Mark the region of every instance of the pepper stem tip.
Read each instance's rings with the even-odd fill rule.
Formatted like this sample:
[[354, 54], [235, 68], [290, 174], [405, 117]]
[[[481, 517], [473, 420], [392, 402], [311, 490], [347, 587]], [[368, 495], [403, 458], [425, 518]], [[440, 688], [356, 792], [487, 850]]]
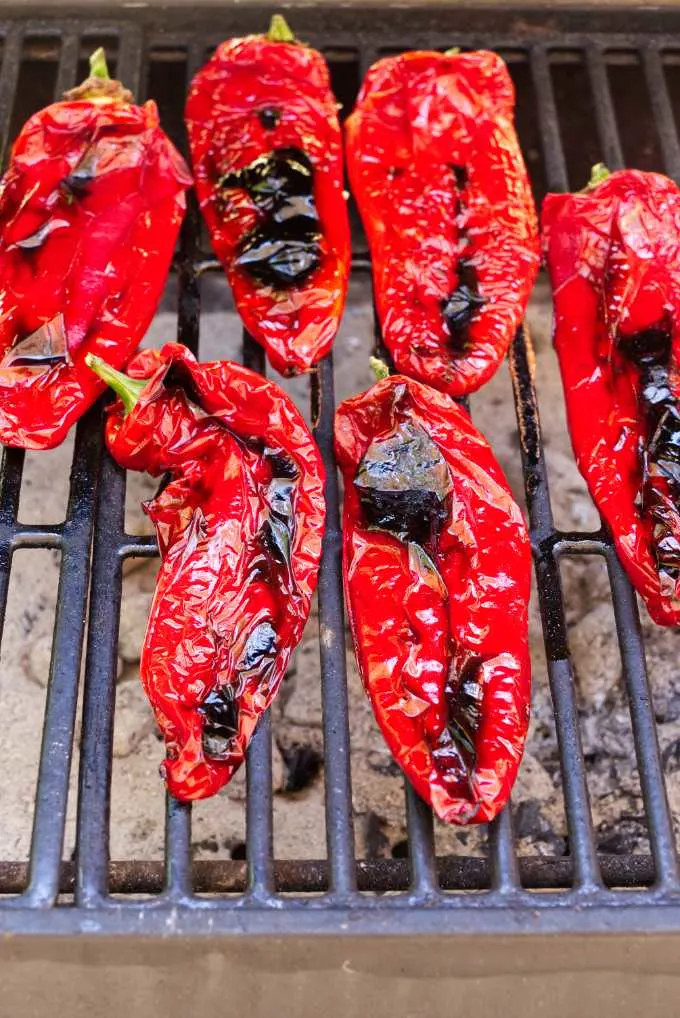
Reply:
[[369, 364], [372, 371], [377, 382], [389, 377], [390, 370], [387, 364], [379, 358], [372, 356], [369, 359]]
[[591, 170], [591, 175], [585, 190], [587, 191], [593, 189], [606, 179], [611, 175], [611, 171], [607, 168], [605, 164], [600, 162], [594, 165]]
[[108, 80], [110, 77], [107, 64], [105, 51], [103, 47], [98, 47], [91, 55], [89, 59], [90, 71], [90, 77], [99, 78]]
[[448, 49], [444, 53], [445, 56], [449, 57], [458, 56], [461, 52], [461, 47], [453, 47]]
[[271, 42], [286, 42], [290, 43], [296, 41], [295, 36], [283, 16], [279, 14], [273, 14], [271, 20], [269, 30], [267, 34], [267, 40]]
[[148, 380], [131, 378], [127, 375], [115, 369], [103, 359], [92, 354], [86, 354], [85, 361], [88, 367], [116, 392], [123, 404], [126, 416], [134, 408], [142, 392], [146, 386]]

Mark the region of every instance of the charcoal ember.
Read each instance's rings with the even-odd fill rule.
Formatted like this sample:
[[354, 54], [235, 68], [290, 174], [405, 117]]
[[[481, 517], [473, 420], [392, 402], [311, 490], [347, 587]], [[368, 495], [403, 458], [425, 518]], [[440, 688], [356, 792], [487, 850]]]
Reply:
[[569, 645], [577, 684], [585, 707], [601, 708], [609, 694], [619, 681], [621, 672], [621, 663], [612, 610], [610, 604], [600, 603], [577, 622], [569, 631]]
[[132, 755], [155, 730], [155, 722], [152, 711], [140, 682], [125, 682], [120, 686], [116, 696], [116, 709], [114, 727], [113, 754], [114, 758], [126, 758]]
[[281, 792], [286, 793], [296, 793], [301, 792], [313, 785], [320, 773], [323, 761], [323, 753], [320, 747], [302, 743], [292, 742], [287, 745], [282, 743], [277, 744], [283, 761], [284, 774]]
[[122, 600], [119, 630], [118, 652], [123, 661], [131, 664], [139, 662], [153, 597], [151, 592], [138, 590], [129, 593]]
[[387, 823], [386, 819], [370, 809], [361, 819], [364, 853], [366, 858], [373, 859], [390, 857], [390, 839], [386, 833]]

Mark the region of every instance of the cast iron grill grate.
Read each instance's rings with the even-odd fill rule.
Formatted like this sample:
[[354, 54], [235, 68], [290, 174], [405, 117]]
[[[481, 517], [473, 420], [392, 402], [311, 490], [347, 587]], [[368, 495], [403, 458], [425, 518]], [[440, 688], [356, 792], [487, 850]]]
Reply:
[[[17, 522], [24, 454], [6, 449], [0, 479], [0, 622], [4, 620], [13, 552], [23, 548], [53, 548], [61, 551], [61, 573], [29, 863], [0, 862], [0, 930], [36, 932], [293, 932], [350, 929], [365, 932], [480, 930], [581, 930], [612, 927], [655, 929], [680, 926], [680, 890], [673, 826], [666, 796], [635, 597], [605, 533], [561, 532], [553, 523], [527, 337], [520, 330], [510, 357], [550, 682], [557, 726], [570, 854], [563, 859], [517, 858], [509, 810], [490, 826], [487, 858], [435, 857], [431, 812], [407, 789], [408, 859], [356, 860], [353, 831], [338, 494], [332, 450], [333, 366], [329, 356], [310, 383], [315, 433], [328, 470], [328, 522], [319, 587], [320, 658], [324, 724], [327, 860], [273, 860], [271, 720], [264, 718], [253, 739], [247, 766], [247, 861], [191, 861], [191, 810], [172, 801], [167, 804], [165, 862], [109, 861], [109, 823], [117, 642], [124, 559], [155, 554], [155, 540], [125, 533], [125, 476], [103, 451], [100, 406], [77, 425], [66, 522], [47, 526]], [[594, 17], [587, 33], [579, 15], [544, 24], [539, 16], [476, 12], [323, 12], [307, 9], [291, 20], [306, 27], [304, 38], [330, 55], [342, 100], [350, 104], [365, 70], [382, 53], [417, 47], [490, 47], [505, 53], [530, 92], [531, 110], [520, 111], [520, 133], [537, 144], [534, 181], [538, 194], [579, 185], [568, 173], [575, 155], [564, 145], [553, 77], [555, 64], [575, 60], [586, 70], [588, 103], [596, 126], [596, 152], [582, 157], [620, 168], [625, 160], [609, 78], [610, 62], [636, 67], [644, 79], [655, 130], [651, 159], [680, 181], [680, 148], [665, 69], [680, 50], [680, 20], [674, 15], [649, 32], [643, 17], [629, 14], [624, 32]], [[561, 557], [602, 555], [608, 568], [650, 844], [648, 856], [598, 856], [593, 832], [559, 572]], [[178, 96], [215, 44], [228, 35], [260, 30], [269, 12], [163, 13], [168, 23], [161, 34], [142, 12], [137, 20], [95, 23], [79, 19], [10, 20], [1, 26], [0, 147], [3, 154], [30, 109], [22, 83], [51, 64], [50, 89], [56, 96], [76, 82], [93, 42], [106, 41], [118, 76], [143, 100], [151, 82], [173, 81]], [[190, 205], [178, 253], [178, 336], [195, 351], [199, 348], [201, 276], [220, 268], [203, 249], [196, 206]], [[61, 861], [79, 692], [80, 667], [88, 616], [75, 864]], [[165, 126], [184, 149], [180, 106], [161, 110]], [[264, 371], [262, 351], [245, 336], [244, 363]], [[359, 252], [353, 271], [365, 273], [369, 265]]]

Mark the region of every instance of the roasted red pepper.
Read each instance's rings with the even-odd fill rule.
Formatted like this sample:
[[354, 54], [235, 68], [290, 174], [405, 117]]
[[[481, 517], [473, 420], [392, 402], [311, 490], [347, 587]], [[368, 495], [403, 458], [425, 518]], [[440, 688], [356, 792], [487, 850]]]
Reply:
[[680, 625], [680, 298], [680, 189], [665, 176], [637, 171], [623, 171], [610, 174], [597, 166], [591, 184], [581, 193], [546, 196], [542, 218], [544, 245], [554, 293], [554, 340], [564, 384], [569, 427], [577, 462], [598, 508], [610, 528], [621, 561], [656, 623]]
[[529, 720], [530, 696], [527, 608], [530, 585], [530, 550], [525, 524], [490, 449], [465, 412], [445, 396], [417, 382], [396, 375], [379, 382], [367, 392], [340, 405], [336, 419], [336, 454], [345, 479], [343, 566], [348, 609], [361, 676], [388, 746], [418, 793], [446, 822], [465, 824], [491, 820], [508, 800], [521, 758]]
[[375, 297], [383, 338], [397, 369], [456, 397], [477, 389], [494, 374], [505, 354], [524, 313], [540, 262], [535, 208], [513, 121], [514, 89], [505, 64], [498, 55], [483, 51], [469, 54], [412, 52], [378, 61], [367, 73], [354, 111], [346, 123], [347, 158], [350, 179], [368, 237], [372, 259]]
[[130, 93], [108, 77], [101, 50], [92, 56], [93, 75], [78, 88], [29, 119], [13, 147], [11, 162], [0, 186], [0, 440], [8, 445], [44, 450], [60, 443], [72, 425], [106, 388], [84, 363], [87, 352], [100, 355], [116, 366], [123, 366], [140, 342], [159, 304], [185, 206], [184, 191], [192, 182], [185, 164], [159, 126], [157, 108], [151, 100], [142, 107], [132, 105]]
[[230, 40], [219, 46], [214, 56], [193, 80], [185, 110], [198, 197], [216, 252], [226, 270], [238, 310], [249, 333], [264, 346], [274, 368], [285, 376], [309, 370], [331, 347], [344, 307], [350, 259], [349, 227], [343, 185], [342, 141], [327, 65], [319, 52], [297, 43], [281, 17], [274, 16], [269, 34]]
[[89, 364], [122, 395], [107, 422], [106, 437], [109, 450], [121, 466], [158, 475], [169, 473], [170, 481], [144, 508], [156, 527], [162, 561], [140, 663], [141, 678], [166, 741], [167, 755], [163, 768], [169, 791], [180, 800], [198, 799], [218, 792], [240, 765], [258, 720], [277, 692], [291, 654], [303, 631], [317, 579], [325, 514], [323, 468], [317, 448], [299, 412], [277, 385], [241, 366], [227, 362], [199, 364], [183, 346], [168, 344], [160, 351], [143, 351], [128, 365], [133, 381], [93, 357]]

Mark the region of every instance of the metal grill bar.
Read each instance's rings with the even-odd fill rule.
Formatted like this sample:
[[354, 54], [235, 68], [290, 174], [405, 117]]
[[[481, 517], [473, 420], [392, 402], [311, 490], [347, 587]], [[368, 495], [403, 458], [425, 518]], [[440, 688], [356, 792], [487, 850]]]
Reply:
[[569, 835], [570, 853], [574, 858], [574, 885], [584, 893], [596, 889], [601, 883], [593, 834], [572, 667], [568, 653], [562, 591], [558, 564], [552, 552], [554, 528], [545, 463], [542, 450], [538, 409], [528, 353], [528, 338], [521, 328], [511, 348], [510, 358], [521, 443], [521, 451], [536, 573], [547, 658], [549, 678], [555, 713], [557, 736], [562, 770], [564, 799]]
[[609, 81], [602, 53], [599, 48], [589, 47], [587, 54], [587, 61], [593, 97], [596, 119], [604, 162], [610, 170], [617, 170], [624, 167], [624, 159], [619, 136]]
[[339, 490], [333, 450], [334, 392], [332, 354], [320, 363], [316, 376], [312, 376], [312, 416], [315, 438], [323, 459], [325, 470], [326, 523], [318, 585], [320, 651], [325, 762], [325, 808], [327, 848], [331, 874], [330, 891], [340, 901], [356, 889], [350, 760], [349, 716], [344, 636], [344, 602], [341, 574], [342, 537], [340, 527]]
[[[156, 555], [155, 539], [124, 532], [125, 477], [101, 448], [100, 411], [95, 409], [78, 426], [68, 511], [64, 525], [18, 524], [17, 519], [24, 454], [6, 449], [0, 477], [0, 635], [4, 619], [12, 554], [16, 548], [52, 547], [61, 551], [60, 589], [30, 863], [0, 863], [0, 893], [17, 896], [0, 900], [0, 929], [14, 929], [33, 908], [54, 905], [57, 893], [74, 894], [73, 930], [96, 913], [98, 928], [109, 930], [126, 903], [129, 929], [164, 930], [164, 915], [188, 915], [200, 906], [225, 930], [241, 929], [261, 915], [291, 915], [288, 931], [298, 930], [305, 915], [376, 916], [376, 929], [402, 930], [406, 908], [423, 923], [427, 915], [442, 929], [456, 929], [480, 915], [492, 931], [502, 908], [513, 908], [514, 928], [531, 929], [568, 905], [585, 905], [572, 927], [597, 914], [603, 928], [611, 927], [612, 906], [646, 904], [650, 929], [660, 906], [680, 905], [677, 858], [659, 754], [635, 599], [606, 533], [565, 533], [554, 528], [531, 369], [530, 340], [520, 331], [511, 350], [511, 361], [533, 545], [561, 765], [570, 855], [561, 859], [517, 858], [510, 809], [489, 826], [489, 858], [435, 856], [432, 812], [407, 788], [406, 795], [409, 859], [356, 860], [354, 844], [338, 483], [333, 456], [333, 364], [328, 356], [311, 379], [312, 419], [327, 473], [327, 526], [319, 584], [319, 623], [325, 769], [326, 860], [276, 860], [273, 846], [271, 718], [267, 715], [256, 731], [247, 759], [247, 861], [191, 860], [191, 808], [167, 800], [164, 862], [109, 861], [109, 820], [118, 625], [124, 558]], [[650, 856], [598, 857], [591, 820], [572, 669], [568, 653], [559, 566], [562, 555], [604, 555], [608, 566], [650, 839]], [[382, 50], [398, 50], [407, 36], [412, 46], [474, 45], [527, 52], [549, 189], [562, 192], [570, 186], [551, 72], [552, 49], [577, 49], [585, 59], [601, 151], [611, 168], [622, 165], [623, 156], [607, 72], [607, 52], [618, 47], [639, 53], [668, 173], [680, 176], [680, 147], [661, 55], [673, 36], [553, 33], [495, 36], [463, 31], [460, 17], [444, 39], [439, 17], [404, 34], [394, 13], [384, 31], [356, 12], [334, 27], [332, 44], [354, 52], [361, 76]], [[55, 73], [57, 93], [74, 84], [86, 37], [101, 34], [118, 37], [117, 74], [142, 98], [146, 91], [153, 31], [131, 19], [125, 24], [67, 22], [11, 23], [5, 32], [0, 81], [0, 151], [7, 152], [10, 119], [25, 46], [34, 32], [60, 38]], [[221, 271], [215, 259], [199, 249], [199, 211], [191, 197], [177, 255], [178, 337], [197, 353], [200, 321], [200, 277], [204, 271]], [[88, 574], [91, 582], [84, 688], [75, 865], [61, 861]], [[185, 49], [187, 81], [222, 36], [254, 29], [242, 10], [204, 36], [198, 27], [168, 32], [158, 41]], [[243, 363], [264, 373], [263, 351], [245, 337]], [[329, 43], [322, 18], [306, 36], [322, 48]], [[61, 915], [64, 908], [45, 909], [45, 930]], [[369, 263], [358, 255], [353, 270], [365, 273]], [[129, 900], [130, 894], [154, 895], [154, 901]], [[557, 894], [533, 894], [535, 889], [558, 890]], [[94, 531], [91, 569], [87, 551]]]
[[662, 155], [667, 174], [677, 182], [680, 182], [680, 144], [660, 54], [656, 46], [646, 46], [642, 51], [642, 60], [649, 98], [655, 122], [657, 126]]

